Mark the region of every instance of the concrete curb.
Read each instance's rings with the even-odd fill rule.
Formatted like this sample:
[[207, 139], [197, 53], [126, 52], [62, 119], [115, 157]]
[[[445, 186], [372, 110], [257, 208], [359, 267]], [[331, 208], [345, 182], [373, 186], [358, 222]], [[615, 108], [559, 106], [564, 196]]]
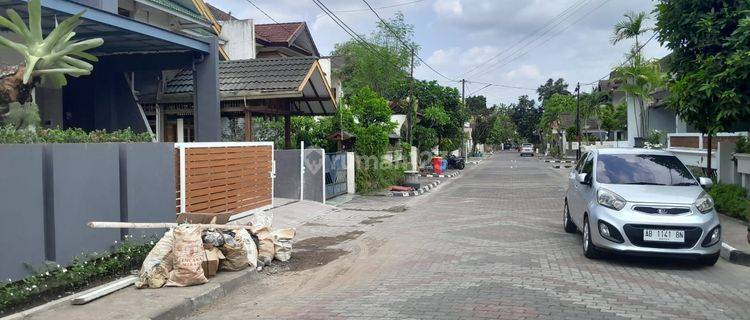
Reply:
[[392, 191], [389, 196], [396, 197], [402, 197], [417, 196], [423, 194], [428, 191], [436, 187], [440, 184], [441, 184], [441, 181], [433, 181], [433, 182], [424, 186], [423, 186], [416, 190], [407, 192], [405, 191]]
[[455, 171], [455, 172], [448, 174], [420, 174], [421, 177], [425, 177], [442, 178], [450, 178], [456, 176], [460, 174], [460, 171]]
[[184, 299], [182, 303], [166, 307], [156, 312], [152, 315], [148, 316], [148, 319], [159, 320], [167, 320], [180, 319], [189, 316], [199, 309], [212, 304], [222, 298], [227, 296], [240, 287], [252, 280], [259, 280], [261, 274], [251, 267], [250, 268], [236, 272], [239, 275], [224, 280], [220, 282], [208, 283], [213, 285], [208, 288], [199, 295]]
[[720, 255], [722, 258], [732, 263], [741, 265], [750, 266], [750, 253], [745, 252], [741, 250], [736, 249], [723, 241], [722, 244]]

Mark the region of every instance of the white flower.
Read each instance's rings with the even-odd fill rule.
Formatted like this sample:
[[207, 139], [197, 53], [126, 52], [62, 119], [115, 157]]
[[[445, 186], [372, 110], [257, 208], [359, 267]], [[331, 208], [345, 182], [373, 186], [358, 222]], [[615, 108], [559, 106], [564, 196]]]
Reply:
[[32, 288], [35, 289], [38, 287], [36, 285], [32, 285]]
[[45, 275], [48, 276], [51, 274], [47, 271], [46, 273], [45, 271]]
[[64, 273], [66, 273], [68, 270], [65, 268], [63, 268], [62, 271]]
[[57, 268], [60, 268], [61, 267], [58, 263], [57, 266]]

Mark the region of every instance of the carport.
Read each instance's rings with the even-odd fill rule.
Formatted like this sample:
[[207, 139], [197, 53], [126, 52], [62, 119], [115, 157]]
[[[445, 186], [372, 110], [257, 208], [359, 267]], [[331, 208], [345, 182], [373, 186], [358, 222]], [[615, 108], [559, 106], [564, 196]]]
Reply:
[[[76, 30], [76, 37], [83, 39], [101, 37], [105, 44], [90, 52], [100, 58], [90, 77], [68, 78], [69, 84], [62, 89], [38, 88], [37, 97], [43, 116], [43, 125], [48, 126], [76, 127], [88, 130], [104, 129], [113, 130], [130, 127], [137, 131], [155, 131], [148, 123], [135, 93], [137, 87], [158, 87], [163, 70], [186, 70], [195, 75], [192, 79], [194, 87], [198, 88], [193, 96], [196, 141], [217, 141], [220, 137], [220, 124], [217, 71], [218, 59], [216, 37], [195, 38], [169, 31], [107, 11], [64, 0], [43, 0], [42, 5], [42, 18], [45, 35], [60, 21], [83, 10], [82, 23]], [[0, 0], [0, 9], [12, 8], [27, 20], [27, 0]], [[140, 79], [139, 74], [152, 74], [136, 84], [135, 79]]]

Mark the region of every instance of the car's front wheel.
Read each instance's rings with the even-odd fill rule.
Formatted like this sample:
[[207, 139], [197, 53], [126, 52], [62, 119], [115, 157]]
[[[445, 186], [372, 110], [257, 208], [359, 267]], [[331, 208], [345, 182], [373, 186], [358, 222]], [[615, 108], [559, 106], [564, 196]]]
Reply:
[[591, 238], [591, 234], [589, 222], [587, 217], [585, 216], [583, 226], [583, 250], [584, 256], [590, 259], [597, 259], [600, 254], [599, 252], [592, 242]]
[[698, 262], [702, 265], [707, 266], [712, 266], [716, 264], [721, 254], [717, 252], [717, 253], [705, 256], [700, 257]]
[[577, 229], [576, 225], [572, 222], [567, 201], [566, 200], [564, 205], [563, 220], [563, 224], [565, 232], [570, 233], [574, 233], [578, 230]]

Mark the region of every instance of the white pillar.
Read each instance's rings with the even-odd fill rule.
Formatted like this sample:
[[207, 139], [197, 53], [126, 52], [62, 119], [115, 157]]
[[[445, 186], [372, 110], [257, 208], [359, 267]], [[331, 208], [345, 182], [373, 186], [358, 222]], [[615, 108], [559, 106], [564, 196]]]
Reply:
[[155, 134], [157, 143], [158, 142], [163, 142], [163, 115], [160, 107], [158, 105], [155, 107], [156, 123], [156, 132]]
[[640, 111], [637, 105], [637, 99], [630, 94], [626, 94], [627, 118], [627, 123], [628, 141], [630, 145], [635, 146], [635, 137], [640, 137], [639, 131], [640, 121], [641, 120]]
[[185, 142], [184, 139], [184, 119], [180, 118], [178, 118], [177, 121], [177, 142], [181, 143]]
[[347, 193], [352, 194], [356, 193], [355, 176], [356, 173], [355, 169], [356, 165], [355, 160], [355, 156], [354, 152], [346, 152], [347, 170]]
[[304, 153], [304, 141], [300, 141], [300, 200], [304, 200], [304, 176], [305, 172]]

